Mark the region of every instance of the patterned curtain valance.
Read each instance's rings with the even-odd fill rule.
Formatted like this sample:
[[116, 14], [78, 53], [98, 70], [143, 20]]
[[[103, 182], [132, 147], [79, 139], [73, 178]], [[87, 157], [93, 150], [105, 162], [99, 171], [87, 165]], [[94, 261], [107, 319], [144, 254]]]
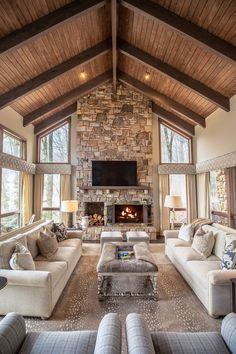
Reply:
[[196, 171], [197, 173], [201, 173], [210, 171], [218, 169], [222, 169], [236, 166], [236, 151], [229, 153], [222, 156], [217, 157], [212, 159], [201, 162], [196, 164]]
[[35, 174], [35, 170], [36, 168], [35, 164], [31, 163], [28, 162], [3, 153], [0, 153], [0, 166], [3, 168], [7, 168], [19, 171], [24, 172], [31, 174]]
[[71, 171], [72, 169], [70, 164], [59, 164], [56, 163], [52, 164], [36, 164], [36, 174], [67, 174], [65, 175], [71, 174]]
[[162, 164], [158, 166], [158, 174], [164, 175], [171, 174], [188, 174], [193, 175], [191, 174], [196, 174], [196, 168], [194, 164]]

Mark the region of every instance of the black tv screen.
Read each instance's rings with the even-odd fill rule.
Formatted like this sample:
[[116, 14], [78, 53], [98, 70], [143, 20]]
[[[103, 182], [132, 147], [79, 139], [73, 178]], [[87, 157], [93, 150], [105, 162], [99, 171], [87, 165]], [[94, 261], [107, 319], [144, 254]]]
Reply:
[[137, 186], [137, 161], [92, 161], [92, 185], [95, 186]]

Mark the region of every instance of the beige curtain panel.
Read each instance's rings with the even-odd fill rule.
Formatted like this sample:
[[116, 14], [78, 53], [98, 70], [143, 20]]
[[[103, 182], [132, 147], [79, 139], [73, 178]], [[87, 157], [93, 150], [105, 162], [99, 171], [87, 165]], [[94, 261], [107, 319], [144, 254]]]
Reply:
[[159, 175], [159, 192], [160, 216], [160, 232], [162, 235], [164, 230], [168, 230], [170, 228], [169, 213], [169, 208], [164, 207], [165, 198], [169, 193], [169, 175]]
[[39, 175], [35, 175], [34, 192], [34, 207], [35, 221], [40, 220], [42, 217], [42, 213], [43, 195], [44, 177], [44, 175], [42, 174], [37, 174]]
[[[71, 188], [71, 175], [61, 175], [61, 201], [66, 200], [71, 200], [72, 193]], [[71, 224], [72, 222], [71, 217], [72, 219], [72, 215], [68, 214], [70, 213], [61, 212], [61, 221], [66, 225]]]
[[209, 172], [205, 172], [197, 175], [197, 196], [198, 214], [198, 218], [210, 218], [210, 212], [209, 193]]
[[32, 174], [28, 174], [24, 172], [22, 174], [22, 183], [23, 203], [23, 225], [27, 225], [32, 215], [33, 205], [33, 176]]
[[194, 221], [197, 217], [197, 207], [196, 188], [196, 180], [195, 175], [186, 175], [187, 193], [187, 217], [188, 223], [190, 223]]

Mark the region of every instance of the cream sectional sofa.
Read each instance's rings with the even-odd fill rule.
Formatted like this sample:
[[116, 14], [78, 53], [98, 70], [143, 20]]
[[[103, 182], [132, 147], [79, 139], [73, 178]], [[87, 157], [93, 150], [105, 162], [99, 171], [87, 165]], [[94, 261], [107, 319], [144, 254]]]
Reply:
[[38, 222], [30, 227], [22, 230], [20, 235], [9, 234], [3, 241], [0, 239], [1, 242], [12, 242], [13, 246], [16, 238], [21, 242], [25, 244], [25, 242], [33, 257], [36, 269], [32, 271], [24, 270], [0, 269], [0, 276], [4, 276], [8, 279], [8, 283], [6, 287], [0, 291], [0, 314], [3, 315], [9, 312], [17, 312], [25, 316], [35, 316], [45, 318], [49, 318], [69, 278], [81, 256], [82, 252], [82, 242], [79, 238], [81, 233], [73, 232], [69, 232], [67, 240], [60, 242], [57, 252], [48, 259], [40, 255], [36, 242], [39, 234], [50, 222]]
[[201, 255], [191, 248], [191, 244], [178, 238], [178, 231], [172, 230], [168, 230], [164, 232], [165, 240], [165, 253], [175, 266], [193, 290], [208, 311], [209, 315], [216, 317], [230, 313], [232, 310], [232, 287], [230, 279], [236, 278], [236, 269], [230, 270], [221, 270], [221, 259], [225, 244], [225, 238], [226, 234], [236, 234], [236, 230], [216, 224], [202, 226], [204, 231], [212, 231], [215, 237], [215, 244], [211, 256], [204, 260]]

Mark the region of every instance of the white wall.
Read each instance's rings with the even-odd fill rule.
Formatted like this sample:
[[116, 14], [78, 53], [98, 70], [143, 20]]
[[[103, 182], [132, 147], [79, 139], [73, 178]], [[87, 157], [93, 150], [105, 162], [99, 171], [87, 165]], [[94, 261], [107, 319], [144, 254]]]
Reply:
[[27, 161], [30, 162], [34, 162], [34, 129], [33, 125], [30, 125], [26, 127], [23, 126], [23, 117], [15, 111], [10, 107], [7, 107], [1, 110], [0, 111], [0, 124], [11, 130], [17, 134], [23, 137], [27, 140]]
[[226, 112], [219, 108], [206, 119], [206, 128], [199, 127], [199, 126], [195, 128], [194, 148], [195, 156], [195, 162], [200, 162], [224, 155], [228, 153], [236, 151], [236, 94], [230, 101], [231, 112]]

